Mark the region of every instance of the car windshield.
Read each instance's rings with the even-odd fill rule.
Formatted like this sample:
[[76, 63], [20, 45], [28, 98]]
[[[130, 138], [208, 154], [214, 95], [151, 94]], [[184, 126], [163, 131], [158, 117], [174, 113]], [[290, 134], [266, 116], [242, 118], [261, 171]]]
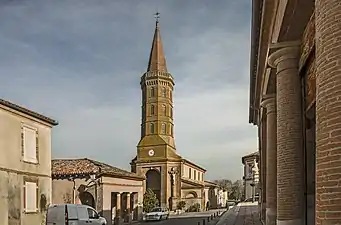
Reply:
[[161, 208], [155, 208], [150, 211], [152, 212], [161, 212], [162, 211]]

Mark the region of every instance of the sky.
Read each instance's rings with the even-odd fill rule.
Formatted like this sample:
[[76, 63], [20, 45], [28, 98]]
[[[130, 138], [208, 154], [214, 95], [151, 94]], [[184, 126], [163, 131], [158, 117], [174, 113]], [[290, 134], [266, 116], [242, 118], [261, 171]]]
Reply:
[[89, 157], [130, 171], [130, 161], [136, 154], [136, 146], [140, 138], [141, 102], [140, 77], [146, 70], [155, 24], [153, 13], [160, 11], [160, 29], [166, 57], [168, 70], [175, 79], [174, 106], [174, 130], [177, 152], [182, 156], [207, 169], [207, 179], [240, 179], [242, 175], [241, 156], [257, 151], [257, 141], [256, 128], [248, 124], [249, 72], [251, 0], [171, 0], [97, 0], [2, 0], [0, 4], [0, 98], [8, 100], [58, 120], [59, 125], [53, 128], [52, 153], [54, 158], [74, 158]]

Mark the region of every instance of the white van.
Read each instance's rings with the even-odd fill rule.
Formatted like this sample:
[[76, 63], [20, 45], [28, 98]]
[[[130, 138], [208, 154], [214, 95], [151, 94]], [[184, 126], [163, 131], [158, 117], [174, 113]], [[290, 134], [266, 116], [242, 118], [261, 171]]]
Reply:
[[92, 225], [107, 225], [105, 218], [99, 216], [95, 209], [91, 207], [86, 205], [74, 204], [58, 204], [56, 205], [52, 205], [48, 208], [46, 221], [46, 225], [88, 225], [89, 223]]

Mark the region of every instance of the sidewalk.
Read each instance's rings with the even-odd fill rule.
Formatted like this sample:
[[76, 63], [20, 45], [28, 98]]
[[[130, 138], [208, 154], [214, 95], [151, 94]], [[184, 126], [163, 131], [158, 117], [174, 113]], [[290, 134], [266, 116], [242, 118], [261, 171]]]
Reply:
[[221, 209], [216, 209], [207, 211], [197, 212], [186, 212], [178, 215], [176, 214], [172, 214], [168, 217], [171, 218], [185, 218], [202, 217], [208, 217], [214, 214], [219, 214], [219, 216], [225, 212], [227, 210], [223, 208]]
[[216, 225], [261, 225], [261, 223], [259, 219], [258, 208], [258, 203], [239, 203], [239, 204], [224, 214]]

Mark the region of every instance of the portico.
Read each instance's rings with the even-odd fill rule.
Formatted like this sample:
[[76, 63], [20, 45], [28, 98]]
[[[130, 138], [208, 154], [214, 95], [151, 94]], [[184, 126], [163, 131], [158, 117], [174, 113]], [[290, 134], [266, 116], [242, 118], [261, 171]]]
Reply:
[[134, 220], [138, 220], [142, 218], [143, 186], [144, 178], [133, 173], [96, 161], [89, 159], [59, 159], [57, 160], [52, 160], [52, 203], [55, 204], [69, 203], [90, 205], [94, 208], [106, 219], [108, 224], [114, 224], [118, 225], [124, 222], [128, 223]]
[[313, 0], [299, 1], [289, 0], [283, 1], [253, 0], [253, 12], [250, 87], [250, 107], [249, 122], [258, 126], [261, 181], [261, 218], [265, 224], [291, 225], [314, 224], [322, 224], [335, 225], [341, 223], [341, 200], [339, 202], [340, 184], [340, 161], [341, 125], [340, 121], [341, 105], [340, 101], [341, 93], [341, 66], [340, 61], [341, 55], [340, 30], [341, 4], [340, 0]]

